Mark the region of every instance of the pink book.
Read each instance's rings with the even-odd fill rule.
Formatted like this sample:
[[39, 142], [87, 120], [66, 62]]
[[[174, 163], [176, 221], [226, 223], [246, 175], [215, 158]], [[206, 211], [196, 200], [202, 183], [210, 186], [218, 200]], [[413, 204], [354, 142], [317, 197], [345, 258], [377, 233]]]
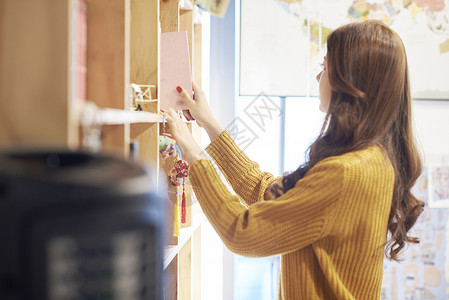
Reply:
[[192, 82], [190, 62], [189, 49], [187, 35], [187, 31], [181, 31], [179, 32], [170, 32], [161, 34], [161, 49], [160, 72], [160, 83], [159, 94], [160, 108], [163, 109], [170, 107], [176, 110], [183, 110], [188, 109], [183, 100], [178, 94], [175, 87], [180, 86], [186, 90], [192, 98]]

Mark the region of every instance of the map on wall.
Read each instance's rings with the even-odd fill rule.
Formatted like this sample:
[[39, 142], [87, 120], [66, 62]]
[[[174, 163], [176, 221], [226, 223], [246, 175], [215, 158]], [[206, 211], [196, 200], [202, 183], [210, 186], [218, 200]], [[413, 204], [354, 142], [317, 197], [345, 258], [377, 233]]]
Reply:
[[447, 207], [436, 207], [431, 205], [431, 197], [435, 192], [446, 191], [449, 187], [449, 181], [442, 182], [434, 179], [437, 177], [447, 177], [448, 173], [447, 156], [426, 156], [427, 165], [415, 185], [413, 191], [414, 195], [425, 202], [425, 208], [412, 230], [411, 235], [419, 238], [421, 243], [409, 245], [402, 254], [400, 263], [384, 259], [384, 267], [381, 300], [447, 299], [449, 294], [449, 260], [448, 236], [449, 232], [449, 211]]
[[446, 73], [449, 68], [449, 0], [335, 0], [331, 1], [319, 0], [241, 0], [240, 95], [257, 95], [263, 92], [268, 95], [279, 96], [318, 96], [318, 86], [314, 77], [320, 70], [320, 64], [325, 54], [325, 41], [331, 31], [341, 25], [351, 22], [369, 19], [377, 19], [388, 25], [400, 35], [405, 45], [409, 64], [412, 96], [417, 99], [449, 99], [449, 78]]

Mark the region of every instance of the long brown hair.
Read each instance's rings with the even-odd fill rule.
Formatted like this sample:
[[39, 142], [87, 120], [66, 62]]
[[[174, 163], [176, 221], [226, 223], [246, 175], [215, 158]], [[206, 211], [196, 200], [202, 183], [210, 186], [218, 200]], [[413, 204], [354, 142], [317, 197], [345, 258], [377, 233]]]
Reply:
[[275, 183], [270, 187], [274, 197], [278, 197], [290, 189], [318, 162], [326, 158], [365, 148], [374, 145], [381, 145], [387, 152], [395, 172], [395, 182], [391, 209], [388, 223], [389, 237], [385, 251], [389, 259], [398, 260], [398, 254], [407, 243], [419, 243], [417, 238], [408, 236], [408, 232], [415, 223], [425, 204], [413, 196], [411, 190], [422, 170], [421, 159], [416, 147], [412, 132], [411, 109], [411, 100], [406, 53], [400, 37], [388, 27], [377, 21], [370, 21], [345, 25], [333, 31], [329, 36], [327, 42], [327, 66], [332, 93], [328, 111], [320, 134], [308, 149], [308, 160], [295, 171], [283, 177], [281, 183]]

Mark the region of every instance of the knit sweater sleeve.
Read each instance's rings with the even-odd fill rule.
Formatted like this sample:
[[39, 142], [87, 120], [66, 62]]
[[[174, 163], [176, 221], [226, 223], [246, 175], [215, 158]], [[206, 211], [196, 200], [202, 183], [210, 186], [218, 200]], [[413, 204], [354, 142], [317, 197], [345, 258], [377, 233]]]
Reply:
[[[297, 182], [296, 186], [274, 201], [262, 201], [247, 207], [243, 206], [238, 197], [231, 194], [219, 177], [211, 161], [207, 160], [198, 160], [191, 167], [190, 179], [195, 193], [207, 218], [228, 248], [232, 251], [240, 255], [257, 257], [284, 254], [303, 248], [326, 235], [332, 226], [337, 202], [344, 185], [343, 171], [341, 165], [330, 160], [321, 162], [311, 169], [305, 177]], [[240, 177], [236, 172], [235, 176]]]
[[261, 171], [258, 164], [250, 159], [237, 145], [227, 131], [223, 131], [218, 137], [213, 140], [206, 150], [215, 162], [233, 189], [245, 204], [250, 205], [263, 200], [271, 200], [271, 195], [269, 189], [271, 183], [277, 179], [270, 173]]

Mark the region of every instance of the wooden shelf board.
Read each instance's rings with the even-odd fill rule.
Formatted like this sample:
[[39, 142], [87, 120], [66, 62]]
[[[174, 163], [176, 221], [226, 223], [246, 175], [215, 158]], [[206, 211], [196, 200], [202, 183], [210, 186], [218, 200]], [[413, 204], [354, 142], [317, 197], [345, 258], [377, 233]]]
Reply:
[[99, 123], [103, 125], [115, 125], [137, 123], [155, 123], [159, 122], [160, 118], [159, 114], [143, 111], [122, 110], [118, 109], [104, 108], [105, 109], [100, 109], [99, 114]]
[[165, 247], [165, 250], [163, 266], [164, 270], [166, 269], [171, 262], [176, 256], [196, 230], [201, 224], [205, 219], [204, 215], [198, 213], [194, 216], [192, 226], [180, 229], [180, 234], [178, 238], [178, 245], [169, 245]]

